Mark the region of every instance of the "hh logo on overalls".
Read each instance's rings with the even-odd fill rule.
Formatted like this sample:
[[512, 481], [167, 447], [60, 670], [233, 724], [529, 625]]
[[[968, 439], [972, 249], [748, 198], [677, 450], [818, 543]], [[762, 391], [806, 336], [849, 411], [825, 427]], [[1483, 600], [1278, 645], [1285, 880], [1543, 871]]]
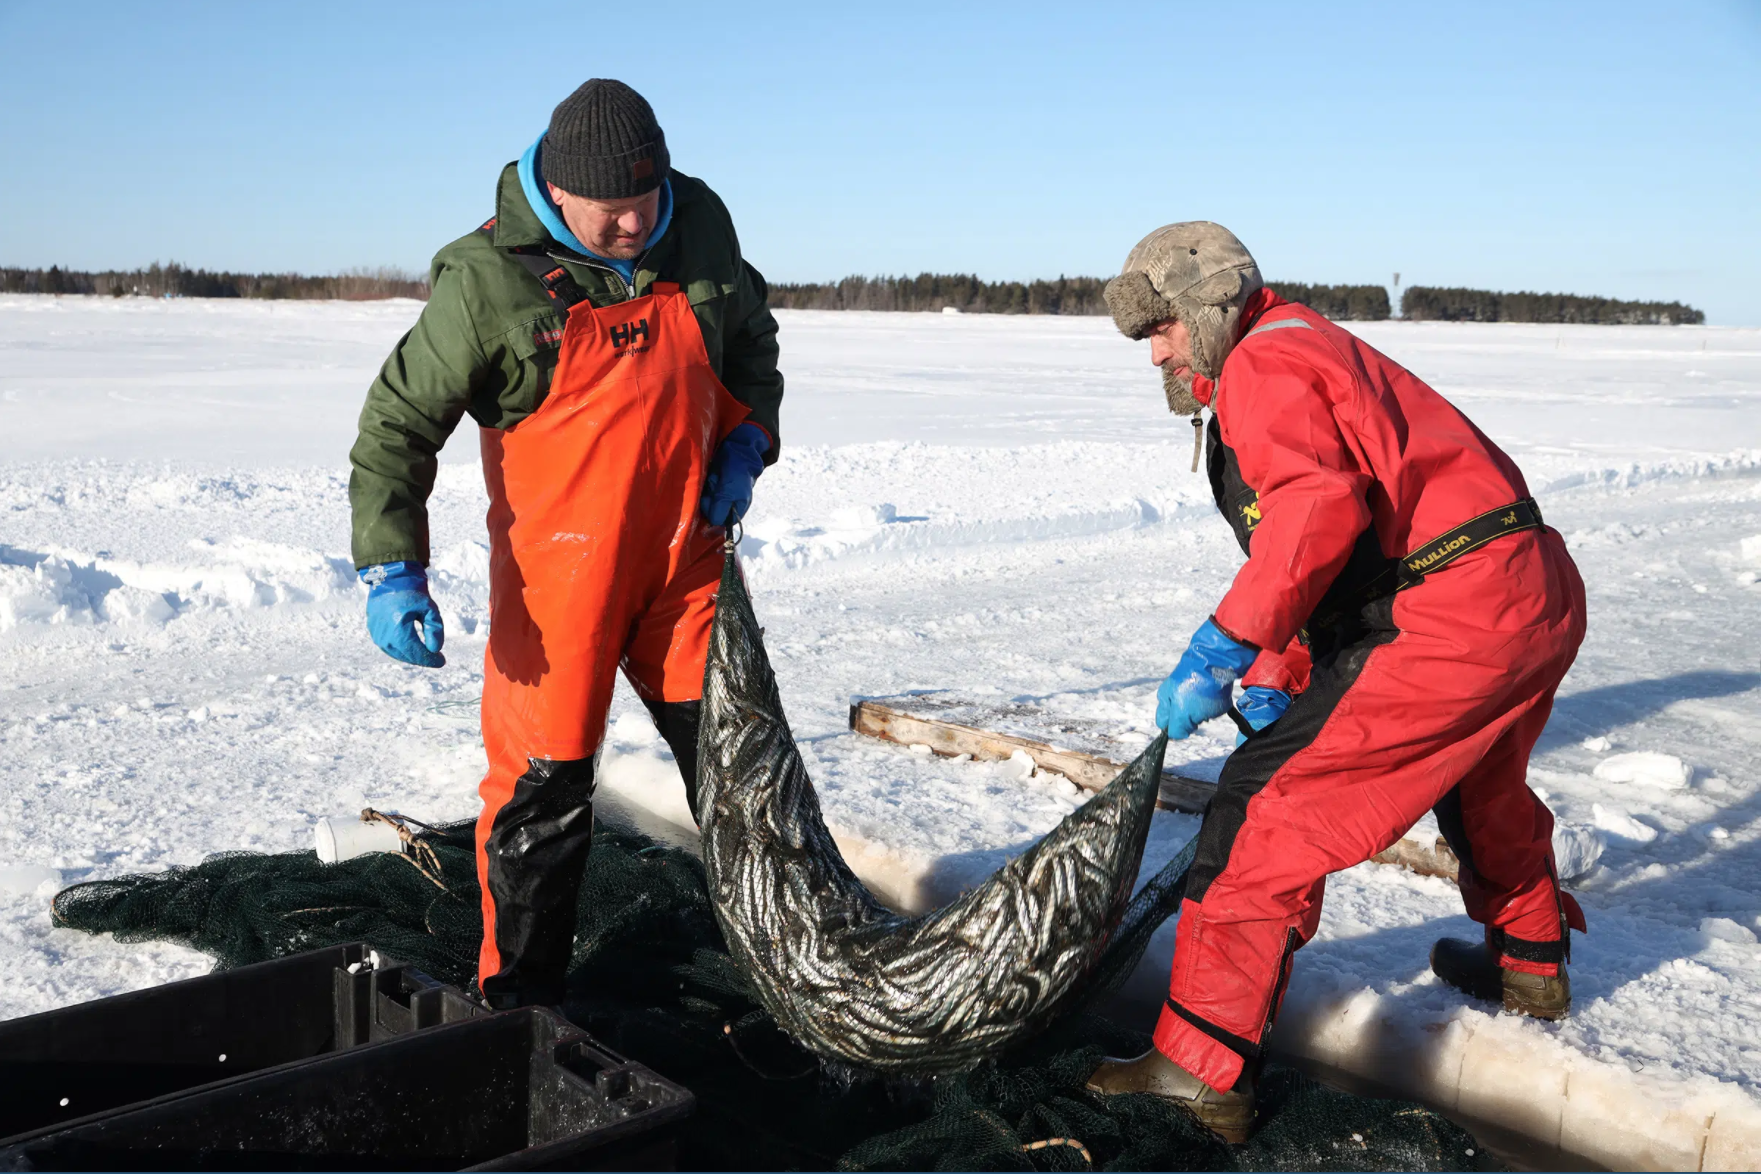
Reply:
[[1241, 507], [1241, 511], [1246, 528], [1250, 532], [1256, 529], [1262, 518], [1262, 513], [1256, 497], [1256, 500]]
[[[609, 336], [613, 347], [621, 349], [639, 339], [646, 343], [650, 340], [649, 322], [645, 317], [633, 323], [616, 324], [609, 327]], [[646, 346], [634, 349], [646, 350]]]

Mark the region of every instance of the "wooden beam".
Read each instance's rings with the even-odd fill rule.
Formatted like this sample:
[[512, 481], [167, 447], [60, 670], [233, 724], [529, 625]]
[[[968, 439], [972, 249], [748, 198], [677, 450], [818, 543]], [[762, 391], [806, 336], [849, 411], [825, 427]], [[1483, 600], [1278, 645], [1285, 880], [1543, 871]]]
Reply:
[[[1097, 791], [1109, 784], [1128, 765], [1096, 755], [1058, 748], [1040, 741], [916, 715], [873, 701], [857, 701], [850, 706], [850, 728], [857, 733], [905, 745], [923, 745], [939, 756], [950, 757], [965, 755], [980, 761], [1004, 761], [1019, 751], [1027, 753], [1038, 769], [1062, 775], [1084, 790]], [[1159, 807], [1189, 813], [1202, 813], [1215, 792], [1215, 783], [1165, 771], [1158, 801]]]
[[1375, 863], [1397, 865], [1422, 875], [1439, 877], [1458, 883], [1459, 861], [1443, 838], [1438, 837], [1433, 846], [1427, 846], [1416, 840], [1403, 838], [1370, 859]]
[[[1040, 770], [1060, 774], [1084, 790], [1097, 791], [1109, 784], [1127, 764], [1089, 753], [1056, 747], [1046, 742], [916, 714], [871, 700], [853, 702], [848, 723], [854, 732], [903, 745], [923, 745], [942, 757], [968, 756], [977, 761], [1004, 761], [1024, 751]], [[1372, 858], [1374, 863], [1401, 866], [1419, 874], [1457, 881], [1458, 862], [1442, 838], [1429, 846], [1412, 839], [1402, 839]], [[1185, 813], [1202, 814], [1215, 793], [1217, 784], [1165, 770], [1157, 806]]]

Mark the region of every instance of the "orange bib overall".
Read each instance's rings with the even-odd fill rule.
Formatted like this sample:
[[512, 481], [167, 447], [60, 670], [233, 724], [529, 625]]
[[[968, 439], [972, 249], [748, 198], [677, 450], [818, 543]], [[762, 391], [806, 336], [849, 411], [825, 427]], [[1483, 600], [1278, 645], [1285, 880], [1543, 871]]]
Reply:
[[676, 284], [656, 283], [649, 295], [601, 309], [581, 301], [570, 310], [550, 391], [537, 411], [508, 430], [482, 430], [482, 457], [489, 498], [491, 625], [485, 664], [482, 729], [488, 761], [476, 836], [485, 928], [478, 975], [484, 994], [495, 1005], [559, 1001], [573, 939], [576, 903], [590, 844], [596, 755], [603, 738], [618, 665], [650, 709], [699, 699], [716, 586], [720, 576], [722, 531], [701, 520], [699, 502], [711, 455], [748, 411], [726, 391], [710, 364], [696, 317]]

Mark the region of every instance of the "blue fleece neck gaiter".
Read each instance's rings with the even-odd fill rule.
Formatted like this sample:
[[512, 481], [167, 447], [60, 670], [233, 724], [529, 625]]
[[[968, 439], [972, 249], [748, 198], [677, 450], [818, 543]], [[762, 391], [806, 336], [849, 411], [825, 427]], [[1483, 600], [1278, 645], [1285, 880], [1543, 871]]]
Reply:
[[[568, 228], [559, 208], [551, 199], [547, 188], [540, 177], [540, 156], [545, 135], [541, 134], [523, 154], [518, 164], [518, 172], [523, 191], [531, 208], [554, 239], [565, 247], [577, 253], [594, 259], [614, 269], [628, 282], [633, 283], [636, 259], [620, 259], [603, 257], [584, 246]], [[660, 240], [669, 226], [672, 213], [672, 193], [669, 179], [662, 182], [656, 222], [647, 242], [648, 249]]]

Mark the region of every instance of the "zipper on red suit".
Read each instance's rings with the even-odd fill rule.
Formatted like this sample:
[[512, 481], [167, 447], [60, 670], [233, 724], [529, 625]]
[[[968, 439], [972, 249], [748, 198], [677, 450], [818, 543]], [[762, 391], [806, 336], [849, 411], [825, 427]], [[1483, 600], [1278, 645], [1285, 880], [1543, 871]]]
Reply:
[[1263, 1064], [1269, 1043], [1270, 1034], [1293, 970], [1294, 954], [1301, 944], [1301, 938], [1297, 929], [1291, 927], [1287, 932], [1286, 939], [1279, 966], [1279, 975], [1267, 1007], [1260, 1036], [1258, 1061]]

